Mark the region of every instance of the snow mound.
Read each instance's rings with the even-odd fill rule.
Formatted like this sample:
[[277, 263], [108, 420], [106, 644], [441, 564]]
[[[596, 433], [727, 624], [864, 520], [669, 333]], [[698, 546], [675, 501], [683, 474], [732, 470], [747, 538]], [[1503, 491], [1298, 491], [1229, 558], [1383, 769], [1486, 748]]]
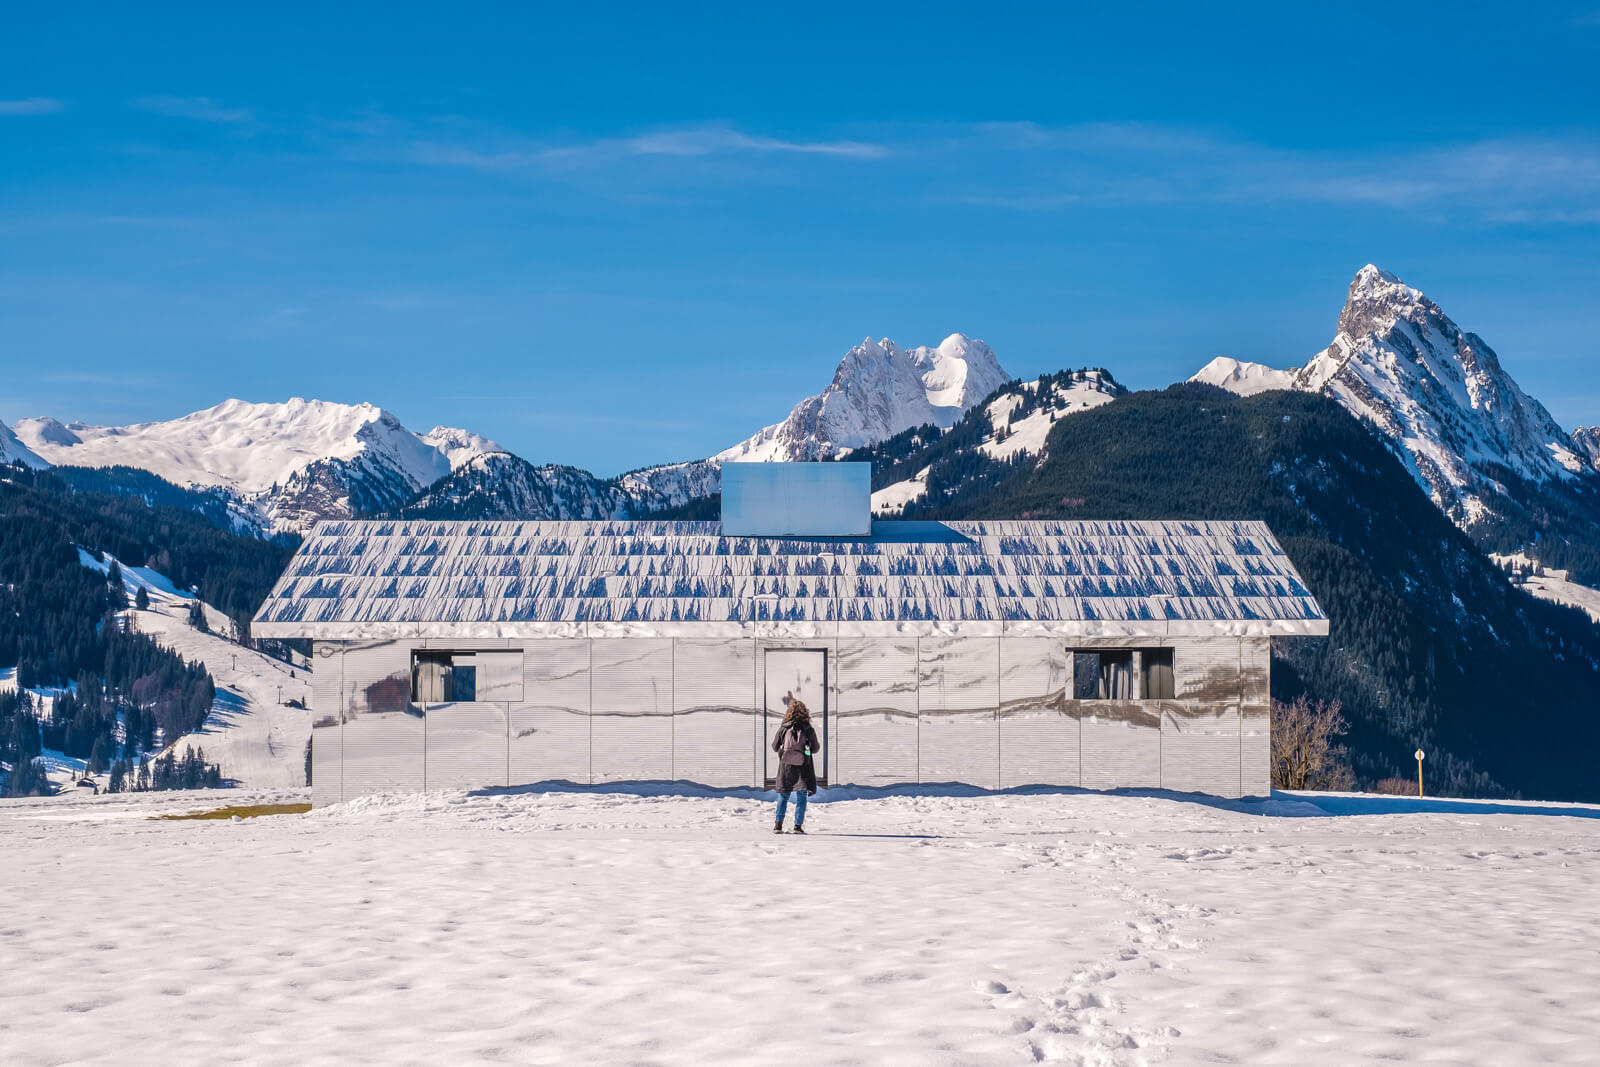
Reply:
[[1250, 396], [1272, 390], [1291, 389], [1295, 387], [1295, 371], [1275, 369], [1262, 364], [1218, 356], [1188, 380], [1215, 385], [1242, 396]]

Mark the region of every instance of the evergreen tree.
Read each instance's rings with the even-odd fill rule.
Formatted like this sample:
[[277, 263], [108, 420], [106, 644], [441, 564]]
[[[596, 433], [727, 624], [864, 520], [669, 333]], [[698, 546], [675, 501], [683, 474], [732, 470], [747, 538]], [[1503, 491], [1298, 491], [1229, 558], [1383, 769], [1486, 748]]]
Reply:
[[198, 600], [189, 602], [188, 621], [190, 626], [201, 633], [210, 633], [204, 610], [203, 603]]
[[148, 611], [150, 606], [150, 601], [148, 591], [146, 587], [142, 585], [136, 591], [134, 603], [135, 609], [141, 611]]

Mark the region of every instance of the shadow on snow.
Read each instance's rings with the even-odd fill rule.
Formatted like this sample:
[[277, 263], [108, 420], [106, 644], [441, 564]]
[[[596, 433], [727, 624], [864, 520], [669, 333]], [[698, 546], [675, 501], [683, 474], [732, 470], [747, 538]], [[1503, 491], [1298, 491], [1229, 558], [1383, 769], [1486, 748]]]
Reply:
[[[1266, 797], [1227, 798], [1206, 794], [1154, 789], [1091, 790], [1073, 787], [1040, 785], [990, 789], [957, 783], [928, 783], [877, 787], [847, 786], [822, 789], [809, 802], [819, 804], [883, 798], [965, 798], [1022, 796], [1102, 797], [1107, 796], [1162, 800], [1266, 817], [1305, 818], [1370, 815], [1454, 814], [1559, 816], [1600, 819], [1600, 805], [1393, 796], [1372, 794], [1325, 794], [1277, 791]], [[715, 788], [684, 781], [640, 781], [582, 784], [562, 779], [509, 787], [488, 787], [471, 791], [472, 796], [509, 796], [554, 793], [603, 794], [653, 798], [684, 797], [773, 800], [774, 790], [750, 788]]]

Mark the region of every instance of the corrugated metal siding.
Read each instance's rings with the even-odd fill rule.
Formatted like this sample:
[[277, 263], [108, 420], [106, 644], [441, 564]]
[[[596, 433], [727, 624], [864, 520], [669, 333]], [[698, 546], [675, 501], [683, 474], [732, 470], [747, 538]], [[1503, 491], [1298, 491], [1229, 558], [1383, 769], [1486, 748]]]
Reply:
[[1182, 792], [1199, 792], [1228, 797], [1238, 796], [1240, 720], [1237, 707], [1212, 707], [1196, 708], [1173, 702], [1161, 702], [1162, 728], [1162, 788]]
[[1252, 638], [1241, 641], [1242, 724], [1241, 729], [1241, 790], [1244, 795], [1268, 795], [1271, 788], [1271, 753], [1270, 730], [1271, 709], [1270, 686], [1270, 638]]
[[589, 640], [547, 640], [526, 642], [524, 653], [524, 702], [510, 708], [509, 780], [512, 785], [547, 781], [568, 781], [580, 784], [591, 783], [590, 705], [591, 689], [590, 665], [591, 653]]
[[429, 707], [425, 714], [426, 738], [426, 789], [506, 786], [508, 747], [506, 705], [483, 702], [472, 702]]
[[1094, 700], [1077, 702], [1081, 733], [1082, 786], [1088, 789], [1161, 788], [1161, 719], [1156, 708], [1131, 702]]
[[994, 789], [998, 783], [999, 638], [927, 638], [918, 641], [919, 673], [918, 776], [923, 783], [958, 782]]
[[1067, 699], [1069, 688], [1068, 660], [1063, 643], [1055, 638], [1004, 638], [1000, 642], [999, 785], [1003, 788], [1034, 784], [1073, 786], [1080, 785], [1080, 726], [1073, 706]]
[[593, 686], [591, 712], [592, 767], [594, 782], [673, 779], [672, 642], [667, 639], [593, 639]]
[[421, 710], [410, 704], [410, 647], [398, 641], [347, 647], [343, 657], [344, 724], [342, 742], [342, 796], [346, 800], [372, 792], [424, 789], [424, 724]]
[[673, 756], [674, 778], [717, 787], [735, 787], [756, 785], [757, 771], [751, 756], [750, 738], [757, 729], [760, 715], [755, 692], [755, 642], [747, 639], [701, 641], [680, 639], [673, 643]]
[[875, 786], [917, 781], [917, 669], [917, 643], [915, 639], [893, 640], [840, 641], [838, 656], [838, 706], [832, 767], [836, 783]]

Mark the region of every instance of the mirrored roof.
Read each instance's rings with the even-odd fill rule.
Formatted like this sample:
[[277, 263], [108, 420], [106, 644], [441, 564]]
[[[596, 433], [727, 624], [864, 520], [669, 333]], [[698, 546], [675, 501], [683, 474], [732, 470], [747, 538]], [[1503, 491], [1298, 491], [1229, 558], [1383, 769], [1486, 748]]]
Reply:
[[612, 521], [329, 521], [314, 527], [256, 616], [252, 632], [263, 637], [367, 638], [761, 634], [819, 637], [884, 633], [1048, 633], [1113, 636], [1327, 633], [1326, 617], [1265, 525], [1259, 522], [1123, 521], [876, 522], [867, 538], [782, 538], [727, 536], [716, 522]]

